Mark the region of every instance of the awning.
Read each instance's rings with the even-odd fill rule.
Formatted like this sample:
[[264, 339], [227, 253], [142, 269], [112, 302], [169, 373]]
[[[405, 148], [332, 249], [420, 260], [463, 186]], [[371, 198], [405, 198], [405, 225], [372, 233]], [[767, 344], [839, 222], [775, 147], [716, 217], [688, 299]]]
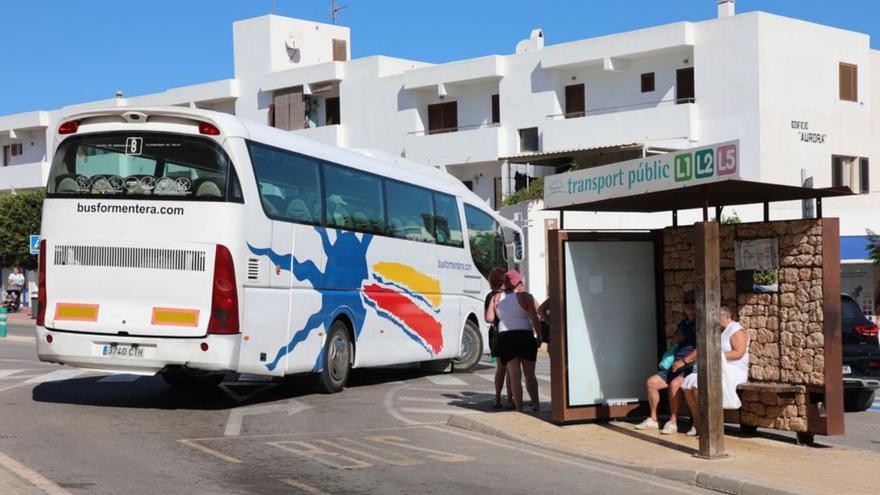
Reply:
[[553, 166], [564, 165], [563, 161], [577, 156], [590, 155], [606, 152], [640, 150], [644, 147], [644, 143], [628, 143], [618, 145], [591, 147], [584, 147], [558, 150], [546, 152], [534, 152], [524, 153], [503, 157], [499, 157], [499, 161], [505, 161], [512, 163]]
[[627, 212], [655, 212], [701, 208], [705, 206], [725, 206], [810, 199], [852, 195], [852, 191], [848, 187], [815, 189], [796, 186], [774, 184], [734, 179], [640, 194], [631, 196], [612, 198], [560, 207], [544, 209], [560, 211], [604, 211]]

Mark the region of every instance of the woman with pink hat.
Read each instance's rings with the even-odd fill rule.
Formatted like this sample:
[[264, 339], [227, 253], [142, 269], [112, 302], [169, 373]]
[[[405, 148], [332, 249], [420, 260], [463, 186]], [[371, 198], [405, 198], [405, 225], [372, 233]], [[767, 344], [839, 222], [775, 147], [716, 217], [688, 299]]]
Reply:
[[494, 321], [497, 316], [499, 336], [499, 347], [498, 351], [500, 360], [507, 368], [510, 388], [516, 410], [523, 411], [522, 376], [525, 376], [526, 388], [531, 399], [533, 411], [540, 411], [540, 404], [535, 367], [540, 339], [540, 326], [535, 299], [532, 295], [526, 292], [522, 275], [515, 270], [509, 270], [505, 275], [503, 292], [496, 293], [487, 309], [485, 317], [487, 321]]

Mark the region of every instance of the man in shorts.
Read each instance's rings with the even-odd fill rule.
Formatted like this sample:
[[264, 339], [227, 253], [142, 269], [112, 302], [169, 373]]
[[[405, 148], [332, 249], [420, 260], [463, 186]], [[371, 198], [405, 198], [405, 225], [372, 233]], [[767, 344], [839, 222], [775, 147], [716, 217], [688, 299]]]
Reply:
[[676, 332], [672, 338], [673, 342], [679, 344], [675, 354], [675, 360], [668, 370], [660, 369], [653, 375], [646, 380], [646, 385], [650, 410], [650, 416], [634, 428], [641, 430], [659, 428], [657, 412], [660, 399], [659, 392], [668, 388], [670, 415], [669, 421], [663, 427], [660, 434], [673, 434], [678, 432], [677, 421], [679, 408], [682, 396], [680, 389], [684, 377], [693, 372], [693, 365], [696, 359], [696, 348], [695, 295], [693, 291], [689, 291], [684, 294], [684, 307], [685, 317], [679, 322]]

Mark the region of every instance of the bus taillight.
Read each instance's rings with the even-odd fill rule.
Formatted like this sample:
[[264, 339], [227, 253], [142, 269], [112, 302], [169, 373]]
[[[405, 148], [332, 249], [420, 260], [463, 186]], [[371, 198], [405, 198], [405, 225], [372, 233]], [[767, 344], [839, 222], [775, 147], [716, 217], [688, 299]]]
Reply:
[[46, 241], [44, 239], [40, 241], [38, 260], [38, 308], [36, 322], [36, 326], [45, 326], [45, 319], [47, 299], [46, 288]]
[[207, 122], [199, 122], [198, 127], [200, 134], [207, 135], [213, 135], [215, 136], [220, 134], [220, 130], [214, 125]]
[[239, 325], [237, 291], [234, 263], [229, 250], [225, 246], [217, 244], [216, 250], [213, 282], [211, 314], [207, 330], [209, 334], [239, 334]]
[[64, 135], [67, 134], [72, 134], [77, 132], [80, 123], [76, 120], [73, 120], [62, 123], [58, 129], [58, 134]]

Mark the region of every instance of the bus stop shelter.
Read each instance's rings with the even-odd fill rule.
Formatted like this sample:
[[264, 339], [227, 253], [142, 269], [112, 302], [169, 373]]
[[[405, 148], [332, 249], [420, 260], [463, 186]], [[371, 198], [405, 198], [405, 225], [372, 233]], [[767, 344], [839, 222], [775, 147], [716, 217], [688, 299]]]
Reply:
[[[700, 422], [700, 456], [708, 459], [724, 457], [719, 309], [723, 302], [735, 306], [752, 337], [750, 351], [756, 351], [750, 366], [750, 389], [742, 394], [741, 425], [789, 429], [803, 435], [843, 433], [838, 220], [822, 218], [822, 198], [852, 194], [848, 188], [815, 189], [749, 180], [740, 175], [739, 142], [735, 141], [555, 175], [545, 179], [545, 209], [561, 211], [560, 229], [548, 232], [553, 328], [551, 343], [552, 420], [562, 423], [645, 415], [644, 379], [654, 372], [668, 340], [682, 287], [692, 287], [696, 295], [696, 312]], [[637, 232], [608, 232], [565, 230], [566, 211], [672, 212], [672, 228]], [[764, 221], [727, 227], [708, 220], [711, 207], [719, 219], [723, 206], [764, 204]], [[769, 222], [769, 203], [796, 200], [816, 200], [816, 219]], [[779, 274], [775, 294], [740, 287], [741, 273], [750, 276], [758, 269], [773, 269]], [[703, 209], [703, 220], [690, 228], [678, 228], [678, 210]]]

